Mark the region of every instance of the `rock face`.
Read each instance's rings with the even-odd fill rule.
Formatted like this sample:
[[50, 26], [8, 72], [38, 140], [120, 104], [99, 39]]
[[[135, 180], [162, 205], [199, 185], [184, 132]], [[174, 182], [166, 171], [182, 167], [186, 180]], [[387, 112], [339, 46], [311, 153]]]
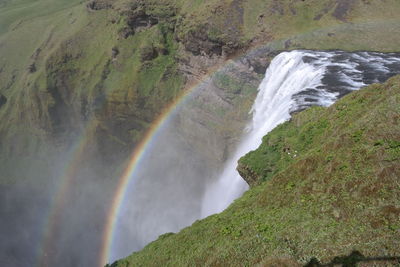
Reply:
[[177, 33], [178, 40], [182, 42], [186, 50], [197, 56], [200, 55], [206, 55], [211, 56], [215, 55], [220, 56], [230, 56], [240, 49], [246, 46], [241, 37], [244, 33], [242, 32], [243, 18], [244, 11], [240, 1], [235, 0], [230, 3], [225, 5], [217, 5], [211, 8], [212, 19], [208, 22], [195, 25], [190, 29], [181, 33]]
[[222, 55], [222, 48], [224, 44], [220, 41], [212, 40], [208, 40], [207, 29], [201, 28], [194, 31], [190, 31], [185, 37], [183, 41], [186, 50], [192, 53], [193, 55], [198, 56], [202, 54], [211, 56], [215, 55], [220, 56]]
[[91, 0], [87, 5], [88, 8], [95, 11], [98, 10], [107, 9], [112, 8], [112, 1], [108, 0]]
[[248, 166], [242, 163], [239, 163], [237, 169], [238, 172], [243, 179], [247, 182], [249, 186], [253, 186], [257, 184], [258, 184], [261, 179], [262, 178]]
[[128, 19], [127, 24], [134, 30], [142, 29], [151, 27], [155, 25], [159, 22], [158, 18], [154, 16], [146, 14], [146, 11], [142, 9], [138, 9], [140, 10], [135, 10], [135, 11], [128, 15]]

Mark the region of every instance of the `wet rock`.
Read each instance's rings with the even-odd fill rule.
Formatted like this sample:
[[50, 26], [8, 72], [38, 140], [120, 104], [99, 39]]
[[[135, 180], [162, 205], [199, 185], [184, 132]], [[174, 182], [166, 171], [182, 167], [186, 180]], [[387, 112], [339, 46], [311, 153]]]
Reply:
[[277, 55], [281, 52], [275, 51], [270, 51], [270, 50], [266, 48], [262, 48], [252, 52], [252, 53], [246, 56], [246, 60], [249, 66], [255, 73], [264, 75], [268, 66], [269, 66], [270, 61]]

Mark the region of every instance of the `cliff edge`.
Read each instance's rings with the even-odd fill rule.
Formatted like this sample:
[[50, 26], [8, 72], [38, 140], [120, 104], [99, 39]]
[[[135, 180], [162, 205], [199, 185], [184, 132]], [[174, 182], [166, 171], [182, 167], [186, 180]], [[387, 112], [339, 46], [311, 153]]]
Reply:
[[262, 145], [242, 158], [239, 163], [238, 170], [253, 187], [223, 212], [200, 221], [176, 234], [166, 234], [140, 251], [110, 266], [174, 266], [203, 265], [210, 266], [269, 265], [292, 266], [304, 264], [314, 257], [323, 262], [331, 261], [335, 256], [346, 255], [355, 250], [368, 257], [394, 257], [400, 248], [399, 222], [400, 208], [398, 201], [400, 194], [398, 179], [400, 175], [400, 130], [399, 126], [400, 102], [400, 76], [396, 76], [383, 84], [375, 84], [346, 96], [328, 108], [314, 107], [295, 115], [290, 121], [280, 125], [264, 137]]

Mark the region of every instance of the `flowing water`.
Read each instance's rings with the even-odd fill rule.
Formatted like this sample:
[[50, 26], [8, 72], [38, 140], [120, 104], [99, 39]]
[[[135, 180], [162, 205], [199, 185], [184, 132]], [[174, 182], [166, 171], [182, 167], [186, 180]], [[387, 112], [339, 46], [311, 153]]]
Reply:
[[[255, 92], [247, 88], [230, 90], [221, 89], [213, 82], [204, 82], [168, 118], [146, 146], [146, 150], [132, 177], [132, 186], [126, 192], [118, 217], [113, 240], [111, 262], [142, 248], [161, 234], [168, 232], [176, 232], [196, 220], [221, 211], [244, 192], [248, 187], [235, 170], [239, 158], [259, 146], [262, 137], [279, 124], [289, 119], [291, 114], [313, 105], [328, 106], [342, 96], [365, 85], [383, 81], [400, 72], [400, 54], [385, 54], [369, 52], [348, 53], [337, 51], [326, 52], [306, 51], [282, 52], [272, 61], [258, 90], [258, 94], [251, 110], [251, 118], [241, 139], [237, 139], [246, 125], [246, 116], [233, 117], [227, 115], [218, 117], [222, 107], [229, 111], [246, 110], [234, 105], [234, 97], [255, 96]], [[96, 266], [102, 245], [105, 217], [109, 217], [107, 204], [113, 192], [110, 188], [114, 183], [97, 165], [96, 161], [85, 160], [82, 168], [74, 167], [65, 171], [65, 162], [71, 161], [69, 153], [61, 153], [48, 159], [49, 171], [44, 173], [26, 164], [26, 170], [34, 184], [0, 184], [0, 266]], [[246, 71], [250, 72], [244, 59], [238, 59], [231, 64], [228, 71], [245, 84], [256, 81], [251, 76], [243, 78]], [[60, 209], [54, 200], [54, 192], [60, 192], [66, 178], [68, 190], [62, 195]]]
[[329, 106], [342, 96], [352, 91], [372, 83], [383, 82], [400, 71], [400, 58], [398, 54], [389, 54], [362, 52], [350, 53], [337, 51], [327, 52], [305, 51], [292, 51], [279, 54], [271, 63], [259, 88], [257, 97], [251, 111], [252, 115], [252, 120], [236, 151], [227, 163], [222, 173], [217, 181], [208, 186], [204, 197], [201, 216], [205, 217], [222, 211], [235, 199], [241, 195], [248, 187], [246, 183], [240, 176], [236, 170], [237, 160], [250, 151], [254, 150], [262, 143], [262, 137], [278, 125], [289, 119], [292, 112], [300, 111], [312, 105]]
[[[299, 111], [313, 105], [329, 106], [342, 96], [365, 85], [386, 80], [400, 71], [400, 55], [361, 52], [351, 53], [337, 51], [327, 52], [305, 51], [282, 52], [272, 61], [258, 90], [257, 96], [251, 110], [252, 118], [236, 150], [220, 168], [216, 169], [210, 162], [215, 162], [215, 157], [210, 155], [218, 146], [221, 140], [203, 126], [213, 122], [206, 121], [207, 116], [195, 116], [190, 120], [184, 108], [178, 108], [151, 144], [134, 175], [134, 182], [128, 191], [118, 218], [115, 236], [113, 242], [111, 260], [121, 258], [142, 247], [162, 234], [168, 232], [176, 232], [200, 218], [222, 211], [249, 187], [236, 171], [237, 162], [239, 158], [260, 145], [262, 137], [279, 124], [289, 119], [291, 113]], [[214, 98], [219, 99], [217, 94], [210, 94], [202, 104], [209, 103]], [[193, 101], [184, 102], [187, 108], [192, 109]], [[199, 96], [206, 88], [197, 91]]]

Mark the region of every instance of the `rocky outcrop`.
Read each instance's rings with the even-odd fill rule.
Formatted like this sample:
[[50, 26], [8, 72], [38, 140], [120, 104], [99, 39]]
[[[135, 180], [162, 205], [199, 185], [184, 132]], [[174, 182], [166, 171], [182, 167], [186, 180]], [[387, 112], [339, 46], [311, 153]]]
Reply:
[[150, 61], [156, 58], [160, 55], [166, 55], [168, 54], [168, 50], [164, 47], [156, 47], [151, 44], [152, 45], [142, 47], [140, 50], [140, 58], [142, 62]]
[[159, 20], [157, 17], [150, 15], [146, 13], [145, 9], [139, 9], [134, 11], [129, 14], [128, 15], [127, 23], [130, 27], [132, 29], [135, 31], [148, 28], [158, 24]]
[[87, 8], [91, 10], [97, 10], [108, 9], [112, 8], [112, 2], [114, 1], [106, 0], [92, 0], [87, 4]]
[[149, 4], [144, 1], [137, 1], [139, 2], [134, 2], [127, 8], [120, 10], [119, 12], [121, 16], [126, 17], [126, 26], [120, 30], [120, 36], [126, 38], [138, 32], [145, 30], [154, 26], [160, 23], [160, 21], [167, 24], [171, 23], [171, 18], [175, 16], [175, 12], [172, 8], [169, 10], [161, 14], [153, 12], [152, 11], [149, 6]]
[[187, 33], [182, 41], [187, 51], [191, 52], [194, 56], [205, 55], [212, 56], [214, 55], [221, 56], [223, 51], [223, 46], [225, 45], [222, 41], [214, 40], [209, 39], [209, 37], [207, 33], [207, 29], [199, 27], [199, 29], [193, 30]]
[[237, 170], [241, 177], [247, 182], [249, 186], [253, 186], [259, 183], [261, 179], [257, 173], [252, 170], [252, 168], [240, 162], [239, 161], [237, 168]]
[[[243, 9], [241, 1], [235, 0], [228, 5], [218, 4], [212, 7], [208, 14], [203, 16], [208, 16], [209, 18], [206, 23], [191, 25], [192, 22], [189, 20], [178, 26], [178, 30], [182, 28], [181, 32], [176, 33], [176, 37], [178, 41], [182, 42], [187, 51], [197, 56], [200, 55], [206, 55], [210, 57], [215, 55], [220, 56], [229, 56], [248, 45], [240, 38], [243, 34], [242, 30], [243, 22]], [[189, 26], [189, 31], [184, 29]]]

